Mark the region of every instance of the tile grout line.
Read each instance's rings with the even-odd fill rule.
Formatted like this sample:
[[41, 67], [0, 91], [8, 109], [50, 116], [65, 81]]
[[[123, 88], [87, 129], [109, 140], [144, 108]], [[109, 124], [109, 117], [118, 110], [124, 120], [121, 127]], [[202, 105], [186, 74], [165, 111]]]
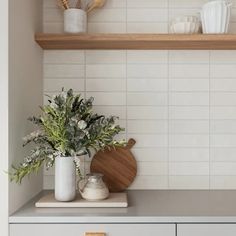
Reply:
[[[167, 130], [168, 134], [167, 141], [167, 149], [168, 147], [167, 154], [167, 160], [168, 164], [167, 175], [168, 184], [167, 189], [170, 189], [170, 109], [169, 105], [170, 87], [170, 75], [169, 71], [170, 67], [170, 52], [168, 49], [167, 54], [167, 89], [168, 93], [167, 100], [168, 107], [167, 118], [168, 126]], [[168, 8], [167, 15], [168, 19], [167, 26], [168, 33], [169, 33], [169, 29], [170, 13], [170, 9], [169, 7], [170, 3], [169, 1], [171, 0], [168, 0], [167, 3], [167, 10]]]
[[[87, 98], [87, 70], [86, 72], [87, 66], [87, 52], [88, 51], [84, 50], [84, 89], [85, 93], [83, 94], [85, 94], [85, 98]], [[86, 170], [85, 159], [86, 159], [84, 155], [83, 159], [84, 163], [83, 164], [84, 175], [86, 174]]]
[[[126, 115], [125, 113], [126, 121], [125, 123], [126, 127], [125, 126], [126, 130], [125, 131], [126, 135], [125, 133], [126, 137], [126, 141], [128, 138], [128, 105], [127, 101], [128, 93], [128, 82], [127, 75], [128, 77], [127, 64], [127, 55], [128, 51], [126, 49], [125, 52], [125, 74], [126, 72], [125, 77], [126, 77], [125, 80], [125, 98], [126, 96], [125, 103], [126, 101], [125, 107], [125, 111]], [[125, 28], [126, 26], [126, 34], [127, 32], [127, 13], [128, 15], [127, 10], [128, 6], [127, 5], [127, 0], [125, 2], [126, 6], [125, 13], [126, 13], [125, 17], [126, 17], [125, 21], [126, 25]]]
[[211, 51], [209, 51], [209, 189], [211, 189]]

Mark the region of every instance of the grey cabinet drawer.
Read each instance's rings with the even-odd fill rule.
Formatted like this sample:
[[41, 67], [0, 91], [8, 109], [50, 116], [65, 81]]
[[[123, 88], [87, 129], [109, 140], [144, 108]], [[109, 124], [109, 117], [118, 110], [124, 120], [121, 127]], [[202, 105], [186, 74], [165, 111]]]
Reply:
[[181, 224], [177, 226], [177, 235], [180, 236], [224, 236], [235, 236], [236, 234], [236, 224], [185, 224]]
[[10, 236], [83, 236], [89, 233], [100, 232], [107, 236], [142, 236], [146, 235], [151, 236], [175, 236], [175, 224], [10, 224]]

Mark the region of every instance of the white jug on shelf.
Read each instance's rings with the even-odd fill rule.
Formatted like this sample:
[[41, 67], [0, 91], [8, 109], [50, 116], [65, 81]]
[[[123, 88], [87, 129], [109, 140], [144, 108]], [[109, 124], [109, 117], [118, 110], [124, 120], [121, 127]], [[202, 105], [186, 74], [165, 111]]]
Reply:
[[224, 0], [214, 0], [216, 1], [211, 1], [207, 3], [202, 7], [201, 16], [202, 23], [203, 33], [208, 34], [224, 34], [228, 32], [229, 25], [230, 21], [230, 16], [232, 3], [228, 1]]

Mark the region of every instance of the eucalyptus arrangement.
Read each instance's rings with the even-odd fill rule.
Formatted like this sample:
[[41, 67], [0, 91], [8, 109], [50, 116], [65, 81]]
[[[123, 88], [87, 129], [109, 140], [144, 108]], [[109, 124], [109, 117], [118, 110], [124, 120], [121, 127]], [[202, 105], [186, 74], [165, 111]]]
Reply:
[[107, 118], [105, 116], [96, 114], [92, 112], [94, 98], [83, 99], [80, 94], [74, 95], [73, 90], [71, 89], [67, 91], [62, 90], [61, 94], [51, 97], [49, 95], [49, 105], [41, 106], [42, 115], [38, 117], [32, 117], [28, 119], [35, 124], [39, 128], [23, 138], [24, 142], [23, 147], [31, 143], [35, 144], [35, 147], [18, 167], [14, 167], [10, 174], [11, 180], [20, 183], [25, 176], [29, 175], [33, 172], [37, 172], [44, 163], [47, 168], [53, 167], [56, 157], [72, 157], [79, 175], [81, 175], [80, 168], [80, 163], [76, 157], [83, 155], [87, 155], [91, 156], [91, 151], [103, 150], [108, 147], [110, 148], [125, 145], [126, 141], [115, 141], [114, 137], [124, 129], [117, 125], [115, 123], [117, 117], [111, 116]]

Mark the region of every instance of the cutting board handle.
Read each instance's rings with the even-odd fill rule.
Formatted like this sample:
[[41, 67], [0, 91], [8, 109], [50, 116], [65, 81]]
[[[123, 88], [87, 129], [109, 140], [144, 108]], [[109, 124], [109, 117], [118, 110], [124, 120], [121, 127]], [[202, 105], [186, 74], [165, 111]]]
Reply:
[[129, 140], [126, 147], [127, 149], [131, 149], [136, 143], [136, 141], [132, 138], [130, 139]]

